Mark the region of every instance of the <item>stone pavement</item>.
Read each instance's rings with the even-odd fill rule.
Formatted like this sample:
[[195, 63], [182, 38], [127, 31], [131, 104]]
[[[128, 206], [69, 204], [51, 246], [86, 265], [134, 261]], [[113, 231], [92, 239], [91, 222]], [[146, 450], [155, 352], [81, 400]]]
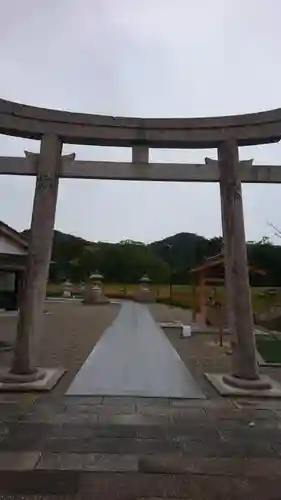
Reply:
[[100, 395], [169, 397], [184, 398], [205, 398], [190, 372], [165, 334], [153, 318], [147, 306], [130, 301], [124, 301], [117, 317], [104, 333], [87, 359], [72, 383], [67, 393], [69, 395]]
[[50, 396], [39, 397], [13, 394], [0, 396], [0, 498], [59, 498], [138, 499], [142, 498], [205, 499], [248, 499], [276, 500], [281, 498], [281, 401], [270, 401], [241, 402], [232, 400], [192, 400], [155, 398], [112, 397], [82, 397], [66, 396], [61, 398]]

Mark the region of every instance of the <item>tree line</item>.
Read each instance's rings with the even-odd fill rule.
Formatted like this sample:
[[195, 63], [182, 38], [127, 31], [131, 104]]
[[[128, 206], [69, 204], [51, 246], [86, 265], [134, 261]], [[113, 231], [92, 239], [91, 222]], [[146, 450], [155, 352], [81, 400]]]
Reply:
[[[209, 239], [192, 233], [181, 233], [149, 244], [128, 240], [122, 241], [118, 243], [92, 242], [61, 232], [55, 231], [49, 277], [52, 282], [60, 282], [67, 279], [75, 283], [85, 282], [91, 274], [97, 269], [103, 274], [106, 282], [119, 283], [136, 283], [145, 272], [153, 282], [161, 284], [171, 282], [181, 284], [191, 282], [190, 269], [200, 264], [205, 258], [213, 256], [221, 252], [223, 244], [221, 236]], [[267, 237], [258, 242], [249, 242], [247, 245], [249, 265], [265, 271], [266, 276], [254, 275], [252, 285], [267, 286], [281, 286], [281, 246], [273, 245]], [[29, 231], [23, 233], [28, 237]]]

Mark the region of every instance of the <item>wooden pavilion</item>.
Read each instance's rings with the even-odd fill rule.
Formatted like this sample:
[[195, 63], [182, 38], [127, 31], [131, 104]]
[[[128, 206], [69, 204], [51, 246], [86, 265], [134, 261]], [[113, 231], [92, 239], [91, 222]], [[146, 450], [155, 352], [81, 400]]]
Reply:
[[[224, 325], [227, 325], [226, 300], [226, 295], [223, 290], [225, 280], [224, 257], [223, 252], [214, 256], [207, 258], [198, 266], [190, 270], [192, 276], [193, 290], [193, 319], [202, 326], [214, 325], [214, 323], [220, 322]], [[266, 275], [265, 271], [248, 266], [249, 273], [253, 274]], [[218, 319], [218, 315], [213, 313], [214, 309], [220, 310], [220, 318]]]

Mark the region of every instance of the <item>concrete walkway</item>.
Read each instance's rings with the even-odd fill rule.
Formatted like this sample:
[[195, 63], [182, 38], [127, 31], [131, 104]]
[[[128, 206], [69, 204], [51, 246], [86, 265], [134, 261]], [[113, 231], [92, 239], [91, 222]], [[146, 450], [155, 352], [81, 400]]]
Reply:
[[124, 302], [117, 318], [105, 332], [75, 378], [66, 395], [96, 395], [141, 396], [177, 398], [194, 398], [199, 399], [205, 397], [198, 387], [190, 373], [176, 351], [171, 344], [164, 333], [155, 322], [146, 306], [131, 302]]

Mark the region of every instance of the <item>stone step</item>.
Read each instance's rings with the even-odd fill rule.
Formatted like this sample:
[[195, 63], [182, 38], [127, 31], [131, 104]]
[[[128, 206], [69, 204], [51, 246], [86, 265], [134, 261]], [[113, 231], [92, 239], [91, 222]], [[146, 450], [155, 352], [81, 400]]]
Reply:
[[19, 472], [6, 471], [0, 473], [0, 491], [1, 499], [8, 499], [19, 500], [20, 498], [25, 500], [38, 498], [42, 500], [52, 499], [77, 499], [136, 500], [186, 499], [203, 500], [218, 500], [223, 499], [234, 500], [238, 498], [250, 500], [270, 500], [280, 498], [281, 481], [279, 477], [258, 477], [245, 478], [220, 475], [215, 476], [204, 474], [194, 474], [190, 473], [176, 474], [115, 473], [70, 471], [33, 471]]
[[243, 458], [194, 457], [153, 455], [153, 456], [140, 457], [138, 464], [138, 471], [145, 473], [176, 474], [187, 474], [217, 476], [226, 476], [244, 478], [251, 478], [270, 477], [281, 478], [280, 458], [276, 458], [272, 459], [258, 458], [251, 459], [242, 457]]
[[152, 425], [126, 425], [96, 424], [90, 425], [84, 424], [71, 424], [55, 425], [43, 423], [7, 423], [0, 426], [0, 452], [12, 452], [35, 451], [45, 453], [88, 453], [141, 455], [163, 453], [183, 453], [187, 455], [204, 456], [227, 456], [231, 453], [235, 456], [263, 456], [269, 456], [275, 454], [281, 455], [281, 434], [279, 425], [280, 421], [276, 419], [271, 422], [264, 420], [258, 421], [250, 425], [243, 421], [224, 420], [218, 426], [209, 422], [205, 425], [196, 425], [196, 421], [190, 421], [188, 426], [185, 421], [174, 425], [162, 426]]

